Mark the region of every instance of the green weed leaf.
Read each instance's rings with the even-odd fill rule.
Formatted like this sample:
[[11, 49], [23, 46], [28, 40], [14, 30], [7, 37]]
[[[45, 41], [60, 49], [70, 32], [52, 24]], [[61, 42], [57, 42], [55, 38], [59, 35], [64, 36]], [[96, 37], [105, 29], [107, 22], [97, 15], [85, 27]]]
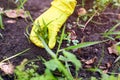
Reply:
[[91, 77], [91, 80], [98, 80], [94, 77]]
[[56, 65], [55, 63], [56, 63], [55, 59], [51, 59], [51, 60], [44, 63], [48, 69], [53, 70], [51, 71], [55, 71], [58, 67], [57, 63]]
[[116, 77], [112, 75], [109, 76], [108, 74], [102, 74], [102, 76], [101, 80], [117, 80], [117, 77]]
[[77, 71], [81, 68], [81, 64], [79, 60], [77, 59], [75, 55], [69, 52], [64, 50], [63, 53], [65, 57], [66, 57], [68, 61], [73, 63], [75, 66]]

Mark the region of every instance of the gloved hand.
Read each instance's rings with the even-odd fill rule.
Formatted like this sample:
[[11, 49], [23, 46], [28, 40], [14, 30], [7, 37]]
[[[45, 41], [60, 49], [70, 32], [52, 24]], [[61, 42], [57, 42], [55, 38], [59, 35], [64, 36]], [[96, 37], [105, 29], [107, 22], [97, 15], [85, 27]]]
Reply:
[[51, 4], [51, 7], [45, 12], [36, 19], [32, 28], [30, 35], [30, 39], [35, 45], [40, 47], [44, 47], [40, 40], [38, 38], [35, 32], [35, 30], [36, 32], [38, 28], [37, 27], [38, 23], [40, 26], [40, 27], [44, 27], [44, 23], [49, 24], [47, 25], [48, 29], [48, 44], [49, 48], [52, 48], [50, 49], [54, 48], [54, 47], [56, 43], [56, 37], [59, 30], [64, 23], [67, 19], [73, 12], [77, 2], [75, 1], [77, 0], [53, 0]]

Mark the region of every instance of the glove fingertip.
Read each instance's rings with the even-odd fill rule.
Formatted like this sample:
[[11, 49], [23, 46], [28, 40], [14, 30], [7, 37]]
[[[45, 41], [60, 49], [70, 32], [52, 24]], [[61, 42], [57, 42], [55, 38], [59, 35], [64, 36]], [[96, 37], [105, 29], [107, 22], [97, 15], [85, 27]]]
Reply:
[[54, 38], [55, 39], [50, 39], [48, 45], [50, 49], [53, 49], [54, 48], [56, 43], [56, 39]]
[[30, 39], [32, 43], [33, 43], [37, 46], [43, 48], [44, 48], [44, 47], [41, 41], [35, 36], [30, 35]]

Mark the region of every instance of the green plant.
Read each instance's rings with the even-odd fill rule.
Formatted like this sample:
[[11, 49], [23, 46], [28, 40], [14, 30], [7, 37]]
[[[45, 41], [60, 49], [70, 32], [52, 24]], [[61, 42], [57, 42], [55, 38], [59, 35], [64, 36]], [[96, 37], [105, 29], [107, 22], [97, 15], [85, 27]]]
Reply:
[[[120, 38], [120, 31], [115, 31], [118, 26], [120, 26], [120, 22], [118, 23], [109, 30], [103, 33], [103, 37], [108, 38], [110, 40], [116, 41], [115, 40]], [[118, 43], [114, 44], [116, 48], [116, 50], [118, 53], [120, 55], [120, 42], [116, 42]], [[120, 57], [119, 55], [118, 58], [114, 61], [116, 62], [120, 60]]]
[[[74, 79], [70, 71], [69, 66], [70, 66], [69, 62], [73, 63], [74, 64], [76, 68], [75, 73], [76, 71], [76, 78], [77, 76], [77, 72], [80, 68], [81, 67], [81, 63], [77, 59], [75, 55], [67, 51], [70, 50], [78, 48], [81, 48], [96, 44], [101, 43], [99, 42], [89, 42], [83, 43], [73, 46], [68, 47], [63, 49], [60, 49], [60, 45], [61, 46], [64, 35], [65, 26], [64, 26], [61, 36], [59, 43], [58, 48], [56, 52], [57, 53], [55, 53], [49, 49], [43, 38], [41, 37], [42, 36], [37, 33], [37, 32], [35, 33], [39, 36], [38, 37], [42, 42], [46, 50], [49, 54], [50, 56], [51, 54], [52, 59], [46, 62], [45, 61], [46, 68], [50, 70], [51, 71], [55, 71], [56, 69], [60, 70], [58, 71], [61, 72], [67, 80], [73, 80]], [[61, 52], [62, 52], [63, 55], [58, 55], [60, 51]], [[64, 66], [63, 63], [60, 61], [62, 61], [66, 64]]]
[[111, 0], [95, 0], [94, 3], [93, 9], [99, 11], [100, 12], [105, 10], [103, 9], [107, 9], [106, 8], [111, 2]]
[[91, 77], [91, 80], [119, 80], [119, 73], [118, 76], [114, 76], [116, 75], [114, 74], [109, 73], [112, 75], [109, 75], [105, 73], [103, 73], [103, 71], [97, 68], [92, 69], [94, 68], [90, 69], [87, 70], [90, 70], [92, 72], [99, 72], [101, 76], [102, 77], [97, 78], [95, 77]]
[[[39, 80], [37, 79], [42, 80], [72, 80], [76, 79], [72, 76], [72, 74], [70, 70], [70, 66], [73, 66], [69, 63], [72, 63], [75, 67], [75, 71], [76, 75], [75, 77], [79, 80], [81, 80], [81, 78], [78, 79], [78, 71], [81, 67], [81, 63], [80, 62], [73, 53], [67, 51], [70, 50], [78, 48], [81, 48], [96, 44], [101, 43], [99, 42], [89, 42], [83, 43], [73, 46], [68, 47], [66, 48], [60, 49], [61, 47], [62, 41], [64, 37], [65, 25], [64, 28], [63, 28], [59, 43], [58, 48], [55, 54], [55, 52], [54, 52], [50, 49], [49, 48], [44, 40], [39, 33], [39, 31], [37, 32], [36, 33], [39, 39], [40, 39], [49, 55], [52, 57], [49, 61], [43, 60], [44, 62], [45, 67], [46, 65], [45, 72], [41, 75], [39, 75], [36, 71], [36, 69], [25, 69], [25, 66], [26, 64], [23, 60], [24, 64], [22, 62], [20, 66], [16, 67], [15, 71], [16, 75], [16, 79], [19, 80], [24, 80], [22, 79], [29, 80]], [[60, 76], [59, 77], [54, 75], [55, 74], [54, 71], [55, 71], [57, 70]], [[62, 55], [58, 54], [61, 53], [62, 53]], [[25, 75], [27, 76], [24, 76]]]
[[3, 8], [0, 8], [0, 29], [4, 29], [3, 20], [2, 20]]
[[119, 7], [120, 7], [120, 0], [111, 0], [113, 1], [113, 5]]
[[43, 27], [41, 27], [41, 25], [38, 20], [37, 24], [34, 24], [37, 26], [36, 30], [38, 30], [34, 32], [37, 32], [35, 33], [41, 36], [45, 41], [48, 45], [48, 30], [47, 26], [53, 21], [51, 21], [48, 23], [45, 22], [44, 19], [42, 19], [43, 23]]
[[4, 80], [3, 79], [0, 75], [0, 80]]
[[120, 22], [118, 23], [109, 30], [103, 33], [103, 37], [107, 38], [111, 40], [119, 39], [120, 37], [120, 31], [115, 31], [115, 30], [119, 25], [120, 27]]
[[[65, 78], [69, 80], [73, 80], [73, 78], [69, 69], [70, 64], [69, 66], [68, 61], [73, 63], [74, 65], [75, 63], [76, 69], [77, 71], [79, 69], [81, 65], [79, 61], [76, 59], [75, 55], [71, 54], [71, 53], [64, 50], [60, 51], [64, 54], [64, 56], [62, 55], [58, 57], [54, 52], [49, 49], [47, 45], [39, 34], [37, 34], [39, 38], [42, 42], [45, 47], [46, 51], [51, 55], [52, 59], [49, 61], [45, 62], [46, 68], [50, 70], [51, 71], [55, 71], [57, 69], [63, 74]], [[60, 60], [64, 61], [65, 63], [65, 65], [62, 64]], [[60, 38], [61, 42], [59, 42], [62, 43], [62, 41], [63, 35], [62, 37], [61, 35], [61, 40]], [[71, 61], [71, 56], [73, 59], [73, 61]], [[61, 44], [59, 46], [60, 49]], [[57, 53], [59, 50], [58, 48], [58, 50]]]
[[15, 0], [16, 5], [17, 3], [17, 8], [20, 9], [24, 9], [24, 4], [28, 1], [26, 0]]
[[[77, 39], [73, 40], [70, 39], [70, 35], [69, 34], [71, 33], [68, 33], [63, 35], [63, 40], [67, 41], [67, 44], [65, 45], [70, 46], [71, 42], [73, 45], [77, 45], [79, 42]], [[57, 40], [59, 40], [59, 36], [58, 39]], [[58, 42], [59, 42], [60, 41], [58, 41]]]

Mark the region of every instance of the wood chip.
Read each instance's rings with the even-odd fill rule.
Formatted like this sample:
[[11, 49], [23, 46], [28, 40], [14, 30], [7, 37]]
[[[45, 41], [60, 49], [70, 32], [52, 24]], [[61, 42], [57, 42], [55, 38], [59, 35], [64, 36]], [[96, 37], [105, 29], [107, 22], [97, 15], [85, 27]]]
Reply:
[[93, 64], [97, 58], [96, 55], [95, 57], [91, 59], [86, 61], [85, 64], [90, 65], [88, 64]]

